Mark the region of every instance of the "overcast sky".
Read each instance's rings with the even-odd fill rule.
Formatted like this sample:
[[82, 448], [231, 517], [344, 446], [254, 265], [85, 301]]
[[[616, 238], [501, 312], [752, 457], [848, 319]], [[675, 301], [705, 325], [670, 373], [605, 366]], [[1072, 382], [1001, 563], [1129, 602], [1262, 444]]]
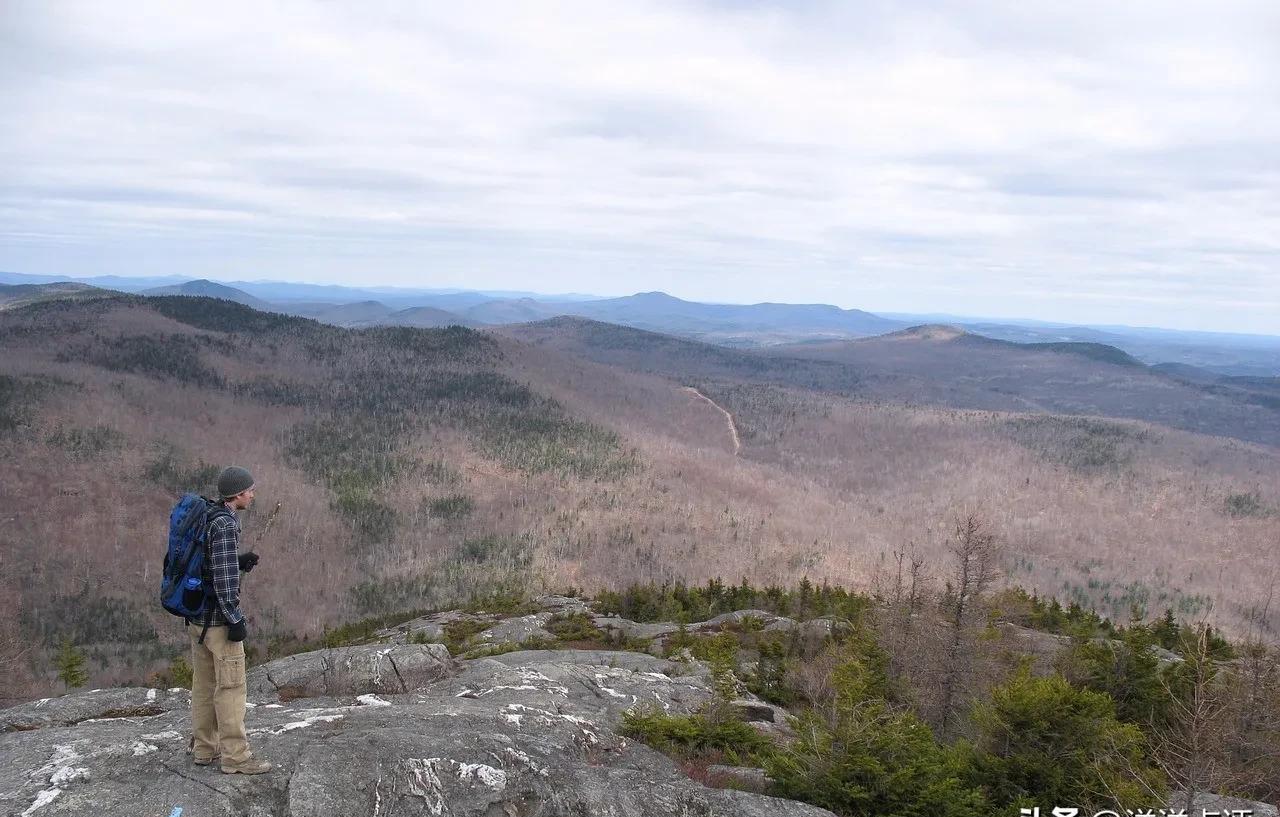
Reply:
[[0, 269], [39, 274], [176, 274], [211, 278], [621, 294], [658, 289], [692, 300], [823, 302], [878, 311], [933, 312], [1280, 334], [1280, 2], [982, 2], [512, 2], [65, 2], [0, 0]]

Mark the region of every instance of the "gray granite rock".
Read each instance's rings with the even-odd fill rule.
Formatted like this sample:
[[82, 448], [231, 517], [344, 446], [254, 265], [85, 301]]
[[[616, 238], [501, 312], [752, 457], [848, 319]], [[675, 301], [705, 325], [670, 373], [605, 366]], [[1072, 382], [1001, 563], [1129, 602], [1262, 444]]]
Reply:
[[440, 642], [444, 640], [446, 624], [457, 621], [475, 621], [491, 626], [501, 621], [501, 616], [473, 614], [457, 611], [447, 611], [409, 620], [398, 625], [377, 631], [374, 636], [380, 640], [393, 643]]
[[795, 629], [799, 626], [798, 622], [788, 617], [776, 617], [762, 628], [767, 632], [789, 632]]
[[785, 711], [780, 708], [766, 702], [757, 700], [735, 699], [730, 704], [740, 719], [747, 722], [755, 722], [772, 723], [785, 721]]
[[555, 635], [543, 628], [553, 615], [548, 611], [504, 620], [475, 636], [474, 641], [477, 645], [495, 645], [520, 644], [532, 638], [553, 641], [557, 640]]
[[1038, 676], [1054, 672], [1055, 663], [1059, 655], [1070, 643], [1070, 637], [1025, 628], [1008, 622], [1003, 622], [997, 625], [1004, 647], [1015, 660], [1019, 660], [1030, 655], [1033, 669]]
[[[1008, 622], [1001, 622], [997, 626], [1011, 654], [1015, 656], [1031, 655], [1033, 662], [1033, 668], [1041, 674], [1054, 671], [1056, 659], [1071, 645], [1072, 640], [1070, 636], [1055, 634], [1024, 627]], [[1156, 644], [1150, 649], [1162, 667], [1181, 663], [1185, 660], [1179, 655]], [[1113, 651], [1122, 649], [1124, 644], [1120, 641], [1098, 637], [1093, 639], [1094, 643], [1109, 646]]]
[[462, 674], [434, 685], [423, 694], [430, 698], [454, 697], [484, 700], [499, 708], [511, 704], [516, 715], [523, 711], [520, 707], [532, 705], [540, 709], [616, 720], [625, 711], [638, 706], [651, 706], [673, 714], [691, 714], [702, 708], [714, 695], [708, 676], [695, 674], [668, 676], [662, 669], [678, 669], [673, 663], [642, 654], [602, 651], [541, 650], [509, 653], [492, 658], [469, 661]]
[[569, 614], [578, 613], [590, 613], [590, 606], [583, 600], [578, 598], [556, 595], [547, 595], [534, 600], [534, 604], [539, 610], [544, 612]]
[[1162, 666], [1166, 666], [1174, 664], [1182, 664], [1186, 660], [1180, 655], [1159, 645], [1153, 645], [1151, 649], [1159, 662]]
[[799, 622], [799, 628], [801, 635], [807, 638], [817, 640], [840, 635], [847, 635], [853, 631], [853, 627], [847, 620], [830, 616], [826, 616]]
[[691, 625], [691, 629], [709, 629], [721, 627], [727, 624], [740, 625], [744, 619], [753, 619], [765, 626], [782, 618], [775, 614], [762, 610], [747, 609], [730, 612], [718, 615], [706, 621]]
[[279, 695], [283, 697], [308, 697], [350, 695], [369, 693], [407, 693], [456, 673], [460, 667], [442, 644], [376, 644], [322, 650], [285, 657], [251, 669], [248, 675], [249, 695]]
[[664, 637], [679, 631], [679, 625], [667, 622], [653, 623], [640, 623], [613, 616], [595, 616], [593, 620], [596, 627], [607, 632], [615, 632], [626, 638], [633, 639], [654, 639]]
[[710, 677], [709, 670], [700, 661], [682, 662], [631, 651], [560, 649], [518, 651], [494, 656], [490, 660], [512, 666], [523, 666], [535, 663], [563, 663], [607, 666], [645, 673], [658, 673], [671, 676], [682, 675], [699, 675]]
[[190, 708], [190, 695], [187, 689], [160, 690], [135, 688], [112, 688], [95, 690], [30, 702], [0, 712], [0, 731], [20, 731], [57, 726], [66, 726], [97, 719], [142, 718], [161, 714], [174, 709], [186, 711]]
[[[609, 815], [616, 817], [660, 817], [697, 814], [706, 817], [830, 817], [829, 811], [753, 793], [707, 788], [683, 775], [670, 759], [616, 733], [617, 720], [628, 706], [646, 702], [671, 712], [693, 712], [711, 693], [699, 676], [666, 677], [658, 668], [671, 663], [638, 654], [591, 652], [570, 656], [561, 651], [531, 651], [466, 662], [458, 675], [443, 678], [412, 694], [327, 697], [257, 705], [249, 710], [247, 724], [255, 753], [274, 762], [278, 768], [262, 776], [223, 775], [213, 767], [195, 767], [184, 752], [189, 715], [176, 694], [159, 713], [126, 718], [78, 720], [82, 712], [101, 709], [90, 692], [44, 702], [46, 727], [0, 733], [0, 813], [46, 817], [93, 814], [210, 816], [317, 817], [439, 815], [474, 817]], [[296, 667], [339, 666], [347, 657], [332, 649], [293, 661]], [[0, 713], [0, 721], [30, 722], [22, 707]], [[149, 690], [114, 690], [130, 701], [147, 698]]]

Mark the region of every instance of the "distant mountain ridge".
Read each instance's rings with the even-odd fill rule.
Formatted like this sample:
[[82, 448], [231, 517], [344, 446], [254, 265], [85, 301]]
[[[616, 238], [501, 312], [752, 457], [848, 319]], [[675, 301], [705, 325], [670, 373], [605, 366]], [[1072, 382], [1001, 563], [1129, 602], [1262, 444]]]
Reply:
[[148, 296], [164, 296], [173, 295], [216, 298], [233, 301], [263, 311], [275, 311], [276, 307], [241, 290], [205, 279], [199, 279], [180, 284], [143, 290], [140, 294]]
[[399, 326], [423, 328], [441, 328], [451, 326], [461, 326], [473, 328], [483, 325], [477, 322], [445, 310], [429, 306], [419, 306], [392, 312], [382, 317], [362, 323], [350, 324], [354, 326]]
[[0, 284], [0, 310], [16, 308], [41, 301], [65, 299], [80, 300], [115, 295], [114, 291], [77, 283], [63, 282], [44, 284], [28, 284], [8, 285]]
[[528, 322], [568, 315], [729, 345], [758, 345], [816, 337], [856, 337], [874, 335], [903, 328], [903, 324], [859, 310], [848, 310], [829, 305], [761, 303], [742, 305], [686, 301], [662, 292], [646, 292], [624, 297], [573, 303], [540, 302], [529, 299], [485, 303], [464, 311], [464, 315], [481, 322], [494, 324]]
[[[975, 346], [981, 348], [1000, 346], [1012, 349], [1044, 351], [1075, 355], [1093, 360], [1127, 366], [1146, 367], [1143, 363], [1115, 346], [1090, 342], [1016, 342], [999, 339], [968, 331], [958, 326], [942, 324], [925, 324], [879, 336], [878, 340], [912, 340]], [[810, 351], [816, 345], [809, 344]]]
[[[882, 335], [921, 325], [923, 316], [877, 314], [823, 304], [758, 303], [754, 304], [698, 303], [655, 291], [613, 298], [576, 295], [549, 296], [532, 293], [490, 292], [379, 287], [366, 288], [262, 281], [254, 282], [208, 282], [202, 286], [225, 287], [232, 292], [205, 290], [183, 294], [210, 294], [272, 311], [312, 316], [338, 326], [397, 325], [502, 325], [533, 322], [560, 316], [576, 316], [736, 348], [758, 348], [803, 343], [814, 344]], [[1119, 363], [1167, 364], [1194, 367], [1216, 376], [1273, 377], [1280, 375], [1280, 337], [1124, 327], [1088, 327], [1018, 319], [1003, 323], [951, 316], [929, 316], [925, 326], [949, 325], [972, 336], [1026, 345], [1034, 343], [1079, 355], [1092, 355]], [[73, 280], [128, 292], [163, 291], [192, 283], [176, 278], [109, 277]], [[0, 282], [37, 284], [67, 280], [63, 278], [0, 272]], [[385, 314], [370, 313], [372, 302], [385, 307]], [[415, 311], [424, 308], [442, 310], [449, 315]]]

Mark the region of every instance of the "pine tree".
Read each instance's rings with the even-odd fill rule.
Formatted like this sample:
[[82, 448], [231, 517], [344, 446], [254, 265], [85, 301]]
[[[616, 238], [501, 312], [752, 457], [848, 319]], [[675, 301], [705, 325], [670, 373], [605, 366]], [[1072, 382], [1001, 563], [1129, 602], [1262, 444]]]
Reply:
[[1172, 610], [1167, 608], [1162, 618], [1153, 625], [1153, 632], [1159, 645], [1166, 649], [1172, 650], [1177, 647], [1180, 633], [1180, 629]]
[[1156, 640], [1151, 629], [1143, 625], [1131, 625], [1118, 640], [1092, 638], [1089, 630], [1080, 630], [1073, 637], [1071, 646], [1059, 658], [1057, 664], [1061, 673], [1075, 686], [1107, 694], [1115, 701], [1116, 715], [1122, 721], [1145, 726], [1162, 719], [1168, 698], [1161, 686], [1159, 660], [1153, 650]]
[[1113, 700], [1104, 693], [1074, 688], [1062, 676], [1034, 677], [1026, 664], [1007, 683], [994, 689], [989, 700], [977, 706], [974, 717], [978, 728], [974, 761], [974, 781], [979, 783], [997, 808], [1032, 802], [1070, 803], [1088, 814], [1107, 808], [1120, 813], [1147, 803], [1164, 801], [1163, 781], [1156, 768], [1148, 762], [1146, 741], [1138, 726], [1117, 721]]
[[68, 690], [85, 686], [88, 680], [88, 674], [85, 667], [85, 655], [77, 649], [69, 638], [64, 638], [61, 647], [57, 660], [58, 676]]
[[996, 813], [986, 801], [981, 790], [970, 781], [964, 751], [939, 745], [927, 725], [910, 713], [892, 711], [883, 701], [865, 700], [856, 706], [840, 711], [834, 724], [812, 709], [797, 718], [797, 740], [775, 754], [766, 764], [780, 795], [814, 804], [844, 815], [933, 815], [937, 817], [973, 817]]

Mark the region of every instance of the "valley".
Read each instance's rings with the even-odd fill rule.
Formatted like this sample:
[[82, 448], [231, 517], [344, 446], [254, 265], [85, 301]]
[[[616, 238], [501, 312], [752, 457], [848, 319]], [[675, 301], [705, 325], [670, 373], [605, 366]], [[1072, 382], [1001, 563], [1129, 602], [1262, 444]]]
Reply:
[[[912, 551], [939, 577], [947, 533], [959, 513], [979, 513], [1002, 539], [1004, 580], [1126, 621], [1131, 611], [1209, 620], [1229, 631], [1243, 627], [1275, 581], [1280, 524], [1280, 451], [1266, 443], [1274, 410], [1181, 386], [1126, 362], [947, 336], [876, 339], [846, 346], [749, 353], [571, 317], [488, 331], [396, 327], [344, 329], [208, 298], [119, 296], [53, 301], [0, 312], [3, 444], [8, 468], [2, 479], [5, 624], [15, 637], [52, 648], [64, 637], [89, 646], [124, 679], [168, 655], [180, 629], [151, 603], [167, 511], [179, 491], [205, 489], [222, 463], [245, 463], [260, 480], [259, 505], [244, 516], [246, 538], [263, 559], [246, 588], [264, 637], [311, 633], [362, 616], [443, 606], [498, 587], [599, 589], [641, 582], [736, 580], [789, 585], [804, 578], [873, 590], [886, 579], [895, 552]], [[1221, 432], [1241, 417], [1238, 436], [1199, 433], [1160, 423], [1190, 416]], [[269, 531], [262, 521], [278, 502], [283, 511]]]

